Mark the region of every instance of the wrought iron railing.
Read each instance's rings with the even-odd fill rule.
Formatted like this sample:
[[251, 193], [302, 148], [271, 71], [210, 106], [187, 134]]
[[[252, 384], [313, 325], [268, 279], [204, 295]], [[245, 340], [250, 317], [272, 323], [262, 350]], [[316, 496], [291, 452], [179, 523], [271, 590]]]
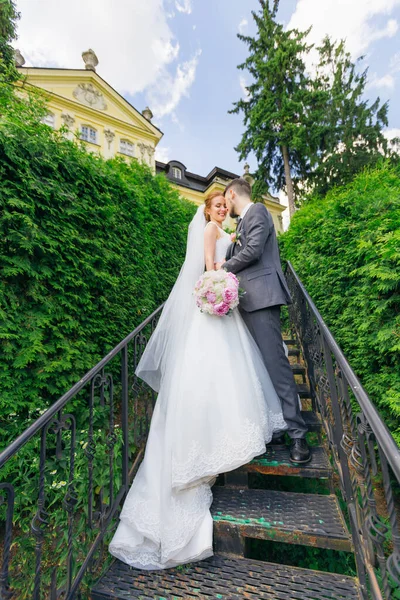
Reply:
[[[139, 463], [148, 431], [152, 412], [156, 398], [155, 393], [133, 375], [139, 360], [161, 313], [162, 305], [121, 342], [0, 454], [0, 500], [4, 525], [1, 532], [2, 548], [0, 575], [0, 600], [31, 598], [70, 599], [84, 597], [85, 578], [98, 573], [104, 557], [105, 541], [116, 522], [117, 511], [123, 500]], [[34, 482], [24, 480], [23, 472], [26, 461], [38, 465]], [[32, 554], [32, 562], [21, 566], [21, 555]], [[26, 488], [31, 489], [32, 497], [26, 498]]]
[[[35, 598], [66, 599], [83, 598], [90, 585], [91, 573], [95, 579], [107, 564], [105, 551], [107, 538], [115, 527], [117, 514], [141, 459], [156, 398], [154, 393], [134, 376], [134, 371], [161, 312], [161, 306], [117, 346], [0, 454], [0, 501], [4, 526], [0, 532], [2, 543], [0, 578], [0, 600]], [[339, 477], [341, 493], [346, 503], [361, 589], [365, 599], [384, 600], [395, 599], [394, 591], [400, 584], [400, 537], [398, 515], [400, 491], [400, 452], [387, 428], [368, 397], [294, 270], [289, 262], [287, 276], [293, 299], [290, 316], [305, 357], [314, 408], [321, 414], [331, 455]], [[21, 574], [19, 567], [19, 547], [24, 554], [32, 553], [32, 570]], [[37, 461], [37, 472], [33, 482], [24, 480], [23, 464]], [[34, 491], [29, 499], [23, 496], [27, 488]]]
[[357, 378], [292, 266], [289, 262], [286, 274], [293, 301], [289, 309], [290, 319], [302, 348], [306, 363], [314, 407], [321, 415], [331, 456], [339, 476], [341, 493], [346, 504], [355, 553], [358, 574], [363, 597], [388, 600], [396, 597], [400, 587], [400, 541], [399, 518], [400, 486], [400, 451], [388, 429]]

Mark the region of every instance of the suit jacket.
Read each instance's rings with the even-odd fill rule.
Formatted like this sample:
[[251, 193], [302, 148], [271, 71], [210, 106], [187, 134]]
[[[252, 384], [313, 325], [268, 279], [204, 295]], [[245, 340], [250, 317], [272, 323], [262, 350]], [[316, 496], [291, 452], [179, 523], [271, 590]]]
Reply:
[[264, 205], [256, 202], [248, 211], [239, 223], [237, 230], [237, 241], [228, 247], [226, 261], [221, 267], [239, 276], [240, 287], [246, 292], [240, 300], [240, 307], [245, 311], [249, 312], [273, 306], [291, 304], [291, 297], [281, 266], [276, 234], [271, 215]]

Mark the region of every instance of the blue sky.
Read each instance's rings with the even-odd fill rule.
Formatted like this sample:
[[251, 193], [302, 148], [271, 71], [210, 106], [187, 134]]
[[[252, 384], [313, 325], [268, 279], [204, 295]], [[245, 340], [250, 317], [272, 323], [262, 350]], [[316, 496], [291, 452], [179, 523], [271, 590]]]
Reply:
[[[242, 116], [227, 114], [233, 102], [241, 97], [240, 75], [246, 79], [246, 73], [236, 68], [247, 56], [247, 46], [237, 38], [239, 23], [248, 22], [242, 25], [242, 30], [250, 35], [256, 31], [250, 10], [258, 10], [258, 0], [225, 0], [192, 2], [192, 13], [186, 14], [177, 12], [171, 22], [171, 27], [180, 43], [183, 55], [192, 56], [199, 47], [202, 51], [196, 71], [196, 78], [191, 88], [189, 97], [183, 97], [175, 112], [179, 123], [173, 122], [168, 115], [158, 121], [165, 136], [160, 146], [168, 148], [167, 156], [183, 161], [190, 170], [206, 175], [215, 164], [238, 173], [243, 173], [243, 162], [239, 163], [234, 147], [240, 140], [243, 129]], [[400, 63], [400, 53], [393, 74], [389, 66], [400, 49], [400, 30], [391, 37], [387, 35], [369, 43], [354, 56], [367, 55], [362, 64], [369, 67], [369, 77], [372, 84], [367, 91], [367, 97], [373, 100], [379, 95], [383, 101], [389, 100], [389, 128], [400, 128], [400, 89], [399, 85]], [[383, 11], [372, 18], [372, 27], [384, 32], [389, 19], [400, 21], [400, 5], [389, 12]], [[278, 18], [288, 25], [297, 6], [297, 0], [282, 0]], [[146, 102], [146, 93], [131, 97], [132, 102], [141, 105]], [[257, 165], [251, 156], [249, 161], [252, 168]], [[389, 75], [394, 78], [393, 88], [391, 80], [385, 78]], [[308, 25], [313, 25], [311, 13]]]
[[[246, 74], [237, 70], [237, 65], [245, 59], [248, 47], [236, 37], [239, 28], [248, 35], [255, 32], [250, 11], [259, 9], [257, 0], [59, 0], [16, 0], [22, 15], [16, 47], [20, 48], [29, 65], [42, 66], [82, 67], [81, 52], [89, 47], [95, 49], [100, 62], [97, 71], [140, 111], [148, 104], [155, 114], [154, 121], [164, 133], [157, 156], [162, 160], [180, 159], [190, 171], [205, 175], [216, 165], [239, 174], [243, 173], [243, 162], [239, 163], [234, 147], [240, 140], [243, 129], [241, 116], [227, 114], [233, 102], [243, 95], [240, 77], [246, 82]], [[301, 30], [313, 25], [310, 41], [319, 41], [327, 32], [335, 39], [345, 37], [353, 58], [365, 53], [364, 65], [369, 67], [370, 81], [366, 96], [372, 100], [379, 95], [382, 100], [390, 100], [389, 127], [395, 135], [400, 133], [400, 0], [314, 0], [281, 0], [279, 19], [288, 26], [298, 26]], [[255, 168], [254, 158], [249, 158], [251, 169]]]
[[[239, 164], [238, 155], [234, 148], [240, 140], [243, 129], [241, 116], [228, 114], [233, 102], [241, 98], [243, 94], [240, 83], [240, 78], [246, 75], [236, 67], [247, 57], [247, 46], [237, 38], [239, 24], [247, 20], [248, 26], [241, 27], [246, 34], [253, 31], [251, 9], [257, 9], [258, 0], [219, 0], [193, 3], [193, 9], [190, 15], [176, 14], [173, 25], [177, 36], [190, 55], [197, 47], [202, 50], [196, 73], [196, 79], [191, 89], [189, 98], [183, 98], [175, 113], [180, 123], [173, 123], [169, 117], [160, 120], [160, 126], [165, 135], [160, 145], [169, 149], [168, 157], [182, 160], [190, 170], [205, 175], [216, 165], [239, 174], [243, 173], [243, 161]], [[281, 17], [288, 20], [290, 12], [289, 4], [295, 4], [295, 0], [288, 0]], [[255, 167], [255, 161], [248, 158], [251, 166]]]

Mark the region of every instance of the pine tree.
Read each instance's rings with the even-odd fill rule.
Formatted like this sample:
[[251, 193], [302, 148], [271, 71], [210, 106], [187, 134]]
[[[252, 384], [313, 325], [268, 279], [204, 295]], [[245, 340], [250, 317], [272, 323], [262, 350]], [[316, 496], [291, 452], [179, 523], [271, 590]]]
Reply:
[[295, 212], [295, 198], [297, 182], [306, 180], [317, 159], [318, 144], [321, 134], [319, 130], [326, 94], [325, 89], [315, 87], [307, 73], [303, 57], [312, 47], [305, 41], [309, 31], [301, 32], [297, 30], [285, 31], [283, 25], [276, 21], [279, 0], [260, 0], [261, 12], [251, 12], [258, 30], [255, 38], [238, 34], [239, 38], [249, 46], [249, 56], [238, 68], [242, 70], [247, 69], [252, 77], [253, 83], [248, 86], [249, 97], [235, 102], [231, 113], [243, 112], [245, 129], [241, 141], [236, 148], [242, 161], [253, 151], [258, 163], [256, 178], [278, 189], [284, 188], [288, 196], [290, 216]]
[[363, 97], [367, 81], [367, 70], [358, 73], [358, 61], [354, 64], [342, 41], [337, 43], [325, 38], [318, 50], [319, 62], [313, 73], [307, 70], [304, 58], [314, 46], [307, 43], [308, 31], [286, 30], [277, 20], [279, 0], [260, 0], [261, 12], [251, 12], [258, 29], [255, 37], [237, 35], [249, 48], [249, 56], [238, 68], [242, 70], [247, 69], [253, 81], [248, 87], [248, 98], [235, 102], [231, 113], [243, 113], [245, 129], [237, 148], [241, 161], [254, 151], [258, 165], [255, 177], [263, 188], [271, 185], [276, 189], [285, 189], [288, 196], [290, 217], [295, 212], [295, 206], [310, 190], [323, 195], [334, 186], [347, 183], [367, 165], [373, 165], [389, 154], [388, 143], [381, 130], [387, 125], [388, 102], [381, 104], [379, 97], [371, 104]]
[[318, 165], [310, 177], [314, 189], [317, 193], [324, 194], [335, 185], [342, 185], [352, 180], [354, 176], [366, 166], [376, 164], [384, 155], [388, 155], [388, 143], [381, 129], [388, 124], [388, 102], [381, 105], [379, 97], [371, 104], [363, 97], [367, 81], [367, 69], [360, 73], [357, 72], [357, 64], [362, 58], [358, 59], [357, 63], [353, 63], [343, 41], [334, 44], [327, 36], [319, 48], [319, 63], [314, 81], [315, 87], [328, 95], [326, 109], [322, 114], [323, 120], [319, 129], [321, 133], [320, 147]]
[[13, 68], [14, 64], [14, 51], [10, 44], [12, 40], [16, 39], [16, 23], [20, 16], [16, 9], [15, 4], [13, 0], [0, 0], [0, 74]]

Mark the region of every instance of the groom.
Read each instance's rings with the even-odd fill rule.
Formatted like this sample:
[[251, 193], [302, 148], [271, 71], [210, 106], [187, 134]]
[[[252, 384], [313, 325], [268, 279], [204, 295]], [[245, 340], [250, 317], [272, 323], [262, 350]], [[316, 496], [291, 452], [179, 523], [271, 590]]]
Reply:
[[[296, 385], [289, 362], [285, 354], [280, 326], [280, 306], [291, 303], [290, 293], [281, 267], [276, 235], [271, 215], [263, 204], [251, 202], [251, 189], [249, 184], [244, 178], [237, 178], [227, 185], [224, 194], [231, 218], [239, 217], [235, 242], [228, 248], [226, 263], [216, 265], [240, 276], [240, 286], [246, 292], [240, 301], [239, 308], [244, 321], [259, 347], [274, 387], [281, 401], [283, 414], [288, 427], [287, 432], [291, 439], [290, 452], [290, 460], [295, 463], [307, 463], [310, 459], [310, 452], [305, 438], [307, 428], [301, 415]], [[272, 444], [284, 444], [284, 433], [278, 433], [273, 437]]]

